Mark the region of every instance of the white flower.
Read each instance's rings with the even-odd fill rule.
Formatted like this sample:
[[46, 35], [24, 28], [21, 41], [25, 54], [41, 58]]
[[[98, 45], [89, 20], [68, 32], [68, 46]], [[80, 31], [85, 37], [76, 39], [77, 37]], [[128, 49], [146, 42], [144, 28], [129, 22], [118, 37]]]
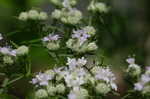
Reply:
[[97, 49], [98, 47], [95, 42], [92, 42], [88, 44], [87, 48], [89, 51], [93, 51]]
[[45, 12], [40, 12], [39, 15], [39, 20], [46, 20], [48, 17], [47, 13]]
[[144, 87], [142, 83], [135, 83], [134, 86], [134, 90], [136, 90], [141, 91]]
[[70, 74], [66, 75], [64, 78], [66, 83], [68, 87], [76, 87], [81, 85], [85, 83], [84, 78], [82, 76], [80, 77], [76, 75]]
[[7, 47], [0, 47], [0, 53], [1, 53], [5, 55], [16, 56], [16, 50], [12, 50], [11, 48]]
[[71, 91], [70, 92], [68, 95], [68, 99], [77, 99], [77, 97], [76, 93], [75, 93]]
[[53, 79], [53, 77], [52, 76], [45, 73], [38, 73], [40, 74], [36, 75], [36, 77], [32, 79], [31, 83], [34, 84], [39, 84], [40, 86], [44, 86], [48, 85], [48, 81]]
[[95, 7], [98, 12], [103, 13], [107, 13], [109, 9], [108, 8], [106, 5], [106, 4], [99, 2], [97, 3], [95, 3]]
[[77, 64], [77, 60], [74, 58], [68, 58], [67, 62], [67, 66], [68, 65], [70, 70], [71, 70], [75, 69]]
[[135, 59], [133, 58], [129, 58], [125, 60], [127, 61], [126, 62], [130, 64], [135, 64]]
[[103, 80], [107, 82], [108, 84], [108, 82], [112, 82], [116, 79], [114, 75], [109, 68], [99, 68], [96, 72], [95, 78], [98, 80]]
[[49, 41], [56, 41], [61, 37], [59, 35], [49, 34], [49, 35], [43, 38], [42, 41], [46, 42]]
[[150, 75], [144, 74], [141, 76], [141, 82], [146, 83], [150, 82]]
[[77, 38], [79, 41], [81, 46], [85, 41], [87, 41], [88, 38], [91, 37], [90, 35], [85, 32], [87, 31], [81, 30], [76, 30], [78, 31], [73, 31], [74, 35], [73, 33], [72, 38]]
[[28, 17], [33, 20], [38, 20], [39, 18], [39, 12], [35, 10], [30, 10], [28, 13]]
[[51, 16], [53, 16], [51, 17], [57, 19], [61, 18], [61, 16], [62, 12], [60, 10], [56, 9], [52, 12]]
[[79, 66], [83, 66], [86, 65], [87, 61], [84, 57], [80, 58], [79, 58], [77, 62], [78, 67]]
[[16, 49], [16, 54], [19, 55], [23, 55], [28, 54], [29, 50], [29, 48], [27, 46], [24, 45], [20, 46], [20, 47]]
[[70, 0], [64, 0], [63, 3], [62, 3], [65, 8], [71, 8], [69, 1]]
[[19, 20], [26, 21], [28, 18], [28, 13], [26, 12], [21, 12], [18, 18]]

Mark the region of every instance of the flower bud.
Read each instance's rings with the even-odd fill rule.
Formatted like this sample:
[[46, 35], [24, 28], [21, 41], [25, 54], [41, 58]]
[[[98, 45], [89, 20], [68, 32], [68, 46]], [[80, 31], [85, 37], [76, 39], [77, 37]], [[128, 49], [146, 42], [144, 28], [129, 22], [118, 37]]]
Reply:
[[96, 87], [96, 89], [97, 93], [104, 94], [108, 94], [106, 93], [110, 92], [111, 89], [110, 88], [107, 84], [103, 83], [99, 83]]
[[90, 26], [86, 26], [85, 28], [84, 26], [84, 31], [88, 32], [87, 33], [87, 34], [92, 35], [94, 35], [96, 31], [94, 28], [95, 27]]
[[46, 20], [48, 17], [47, 13], [44, 12], [40, 12], [39, 16], [39, 20]]
[[65, 88], [64, 84], [58, 84], [56, 87], [57, 92], [60, 93], [64, 93], [66, 88]]
[[130, 64], [127, 70], [127, 72], [130, 73], [128, 74], [132, 76], [136, 76], [140, 75], [141, 71], [140, 65], [139, 67], [137, 64]]
[[23, 55], [28, 54], [29, 50], [29, 48], [28, 47], [23, 45], [24, 46], [20, 46], [16, 51], [16, 54], [20, 56]]
[[52, 15], [51, 13], [52, 18], [59, 19], [61, 16], [61, 11], [56, 9], [52, 12]]
[[39, 99], [48, 97], [48, 95], [47, 91], [43, 89], [40, 89], [35, 92], [35, 97]]
[[103, 3], [98, 2], [100, 3], [95, 3], [95, 7], [98, 12], [103, 13], [107, 13], [108, 11], [108, 10], [107, 6]]
[[28, 18], [28, 13], [24, 12], [21, 12], [18, 18], [19, 20], [26, 21]]
[[92, 51], [97, 49], [98, 48], [95, 42], [90, 42], [92, 43], [89, 43], [87, 47], [88, 51]]
[[51, 84], [47, 86], [47, 91], [50, 96], [55, 96], [57, 89], [56, 91], [56, 87]]
[[46, 47], [50, 50], [56, 50], [60, 48], [60, 47], [59, 43], [49, 42]]
[[39, 18], [39, 14], [38, 11], [34, 10], [30, 10], [28, 13], [28, 17], [33, 20], [37, 20]]
[[4, 56], [3, 58], [3, 62], [6, 64], [13, 64], [14, 62], [12, 58], [13, 57], [8, 56]]

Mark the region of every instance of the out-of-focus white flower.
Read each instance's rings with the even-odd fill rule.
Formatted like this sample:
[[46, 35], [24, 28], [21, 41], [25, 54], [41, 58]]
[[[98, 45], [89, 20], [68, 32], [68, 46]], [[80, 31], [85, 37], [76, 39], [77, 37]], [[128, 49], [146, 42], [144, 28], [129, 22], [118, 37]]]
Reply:
[[95, 2], [94, 4], [93, 0], [88, 7], [88, 10], [93, 12], [106, 13], [110, 10], [109, 9], [106, 5], [105, 3], [99, 2]]
[[20, 47], [16, 49], [16, 54], [20, 56], [21, 55], [23, 55], [28, 54], [29, 50], [29, 48], [27, 46], [23, 45], [21, 46]]
[[45, 12], [40, 12], [39, 15], [39, 20], [46, 20], [48, 17], [47, 13]]
[[62, 12], [60, 10], [56, 9], [52, 12], [52, 15], [51, 13], [52, 18], [57, 19], [61, 18], [61, 16]]
[[71, 8], [69, 7], [76, 5], [77, 1], [78, 0], [50, 0], [50, 2], [56, 6], [67, 8]]
[[64, 9], [58, 10], [54, 10], [54, 13], [53, 11], [51, 16], [53, 17], [51, 18], [57, 19], [66, 24], [72, 24], [73, 25], [79, 23], [82, 18], [82, 14], [79, 10], [70, 8], [71, 9]]
[[39, 12], [35, 10], [30, 10], [28, 13], [28, 15], [29, 19], [38, 20], [39, 18]]
[[44, 89], [40, 89], [35, 92], [35, 97], [39, 99], [45, 98], [48, 97], [48, 94], [46, 90]]
[[27, 12], [21, 12], [18, 18], [19, 20], [26, 21], [29, 19], [32, 20], [45, 20], [49, 17], [48, 16], [46, 12], [39, 12], [36, 10], [30, 10]]
[[63, 7], [67, 8], [71, 8], [69, 1], [70, 0], [64, 0], [62, 4], [63, 6]]
[[129, 58], [125, 60], [127, 61], [126, 62], [130, 64], [135, 64], [135, 59], [133, 58]]
[[0, 32], [0, 40], [4, 39], [3, 38], [2, 34]]
[[52, 76], [45, 73], [38, 73], [40, 74], [36, 75], [36, 77], [32, 79], [31, 83], [33, 84], [37, 84], [41, 86], [44, 86], [48, 85], [48, 81], [53, 79], [53, 77]]
[[105, 3], [97, 2], [99, 3], [95, 3], [95, 7], [98, 12], [103, 13], [107, 13], [109, 9], [108, 8]]
[[144, 85], [141, 83], [135, 83], [134, 85], [134, 89], [140, 91], [144, 88]]
[[26, 21], [28, 18], [28, 13], [26, 12], [21, 12], [18, 18], [19, 20]]
[[98, 47], [95, 42], [90, 42], [92, 43], [89, 43], [87, 47], [88, 51], [93, 51], [97, 49]]

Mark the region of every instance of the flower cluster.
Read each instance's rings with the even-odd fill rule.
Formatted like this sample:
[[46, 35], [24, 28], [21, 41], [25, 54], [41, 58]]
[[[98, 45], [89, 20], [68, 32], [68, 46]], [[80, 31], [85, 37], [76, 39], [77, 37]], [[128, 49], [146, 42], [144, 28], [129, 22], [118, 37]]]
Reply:
[[66, 5], [69, 6], [67, 5], [72, 6], [76, 5], [77, 1], [78, 0], [50, 0], [50, 2], [56, 6], [62, 7], [66, 7]]
[[49, 35], [45, 37], [42, 39], [44, 46], [45, 46], [50, 50], [55, 50], [59, 49], [60, 45], [59, 43], [60, 41], [59, 42], [60, 36], [59, 35], [49, 34]]
[[74, 8], [72, 8], [72, 3], [74, 2], [75, 4], [76, 0], [65, 0], [62, 2], [62, 6], [64, 6], [60, 9], [56, 9], [52, 12], [51, 17], [54, 19], [60, 20], [61, 22], [66, 24], [70, 24], [75, 25], [73, 24], [78, 24], [82, 18], [82, 13], [78, 10]]
[[18, 19], [23, 21], [30, 20], [45, 20], [49, 17], [48, 16], [46, 12], [39, 12], [36, 10], [31, 10], [27, 12], [21, 12], [18, 18]]
[[137, 91], [141, 92], [142, 94], [147, 95], [149, 92], [150, 94], [150, 68], [148, 65], [145, 70], [142, 70], [142, 69], [139, 65], [135, 64], [135, 59], [133, 58], [129, 58], [126, 60], [129, 64], [129, 66], [127, 70], [127, 75], [128, 73], [129, 77], [134, 77], [135, 79], [134, 80], [136, 81], [132, 82], [135, 84], [133, 84], [134, 86], [134, 90]]
[[96, 2], [92, 1], [88, 7], [88, 10], [93, 12], [106, 13], [110, 10], [109, 9], [106, 5], [105, 3], [100, 2]]
[[141, 73], [141, 67], [137, 64], [135, 63], [135, 59], [133, 58], [129, 58], [125, 61], [127, 61], [127, 63], [129, 63], [128, 69], [125, 71], [127, 72], [129, 76], [136, 77], [140, 75]]
[[76, 30], [73, 31], [72, 38], [68, 40], [66, 44], [68, 48], [72, 49], [72, 50], [77, 52], [82, 53], [90, 51], [93, 51], [97, 49], [98, 48], [95, 42], [90, 42], [90, 38], [94, 35], [96, 31], [95, 30], [92, 26], [87, 26], [79, 30], [74, 31]]
[[[117, 90], [117, 87], [115, 83], [114, 84], [115, 77], [114, 75], [108, 67], [104, 68], [104, 67], [97, 66], [93, 66], [92, 69], [87, 69], [87, 61], [84, 57], [76, 59], [77, 58], [68, 58], [68, 62], [65, 64], [68, 66], [65, 66], [48, 70], [46, 72], [37, 74], [32, 80], [31, 83], [32, 83], [39, 86], [36, 92], [35, 91], [35, 96], [38, 98], [45, 98], [49, 96], [54, 96], [61, 95], [67, 97], [69, 98], [67, 99], [86, 99], [90, 96], [91, 92], [89, 91], [94, 91], [98, 94], [104, 95], [113, 90]], [[90, 87], [85, 87], [87, 86], [91, 86], [92, 90], [89, 90]]]
[[68, 24], [74, 24], [72, 25], [79, 23], [82, 18], [82, 13], [78, 10], [74, 8], [66, 9], [68, 8], [61, 8], [63, 9], [58, 10], [60, 9], [56, 9], [53, 11], [51, 17], [52, 15], [52, 18], [59, 20], [63, 23]]
[[134, 84], [134, 89], [138, 91], [140, 91], [144, 94], [146, 94], [150, 93], [150, 67], [147, 67], [144, 74], [142, 74], [138, 82]]
[[[27, 46], [23, 45], [21, 46], [16, 49], [12, 49], [10, 46], [0, 47], [0, 54], [3, 58], [3, 63], [6, 64], [13, 64], [16, 59], [18, 56], [22, 56], [28, 54], [29, 49], [28, 48]], [[2, 34], [0, 38], [3, 39], [3, 38]]]

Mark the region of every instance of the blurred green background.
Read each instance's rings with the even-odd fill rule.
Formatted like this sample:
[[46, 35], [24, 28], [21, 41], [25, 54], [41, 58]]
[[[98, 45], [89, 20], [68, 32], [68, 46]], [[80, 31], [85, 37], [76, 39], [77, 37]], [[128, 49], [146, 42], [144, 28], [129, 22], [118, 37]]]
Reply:
[[[115, 71], [117, 76], [119, 87], [119, 91], [123, 94], [126, 88], [126, 86], [123, 82], [122, 74], [127, 65], [124, 60], [129, 56], [135, 56], [139, 64], [144, 65], [146, 66], [150, 64], [150, 22], [149, 15], [150, 17], [149, 11], [150, 7], [149, 6], [149, 1], [143, 0], [104, 0], [111, 8], [110, 12], [105, 18], [106, 27], [108, 28], [108, 31], [103, 30], [98, 34], [99, 36], [99, 45], [100, 49], [97, 53], [105, 56], [105, 60], [104, 60], [107, 64], [111, 64]], [[47, 12], [50, 16], [52, 10], [55, 8], [50, 4], [51, 3], [47, 0], [0, 0], [0, 33], [3, 33], [9, 36], [7, 37], [12, 40], [18, 44], [20, 44], [20, 42], [24, 40], [28, 40], [36, 37], [35, 33], [29, 33], [31, 34], [24, 32], [16, 31], [16, 28], [20, 26], [19, 25], [16, 16], [18, 16], [20, 12], [30, 10], [31, 8], [35, 8], [40, 9]], [[40, 70], [41, 68], [44, 69], [48, 68], [48, 64], [50, 65], [53, 61], [53, 59], [48, 57], [48, 56], [44, 49], [39, 47], [31, 47], [30, 55], [32, 59], [32, 71], [35, 72]], [[15, 88], [16, 89], [12, 89], [11, 94], [14, 94], [22, 99], [24, 99], [24, 97], [27, 93], [29, 91], [28, 88], [32, 87], [28, 85], [28, 80], [24, 79], [20, 81], [14, 84]], [[90, 0], [79, 0], [78, 6], [77, 6], [86, 16], [86, 7]]]

